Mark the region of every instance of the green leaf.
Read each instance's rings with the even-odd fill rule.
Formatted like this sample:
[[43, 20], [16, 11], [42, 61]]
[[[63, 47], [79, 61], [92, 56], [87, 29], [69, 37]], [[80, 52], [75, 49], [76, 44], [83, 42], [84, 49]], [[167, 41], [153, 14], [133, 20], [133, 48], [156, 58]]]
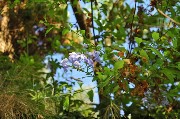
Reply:
[[85, 13], [90, 13], [88, 9], [86, 8], [81, 8], [85, 11], [87, 12]]
[[108, 85], [110, 81], [109, 82], [110, 78], [109, 78], [105, 80], [99, 84], [99, 87], [102, 88]]
[[38, 22], [43, 24], [44, 22], [45, 21], [41, 20]]
[[164, 60], [165, 59], [163, 55], [157, 50], [153, 48], [150, 48], [152, 51], [153, 52], [157, 55]]
[[91, 102], [93, 102], [94, 93], [93, 90], [91, 90], [87, 92], [87, 96], [88, 95]]
[[155, 32], [153, 32], [152, 35], [152, 37], [155, 41], [159, 39], [159, 33]]
[[79, 0], [73, 0], [73, 5], [77, 5], [78, 1]]
[[174, 48], [177, 48], [177, 39], [176, 38], [172, 41]]
[[77, 81], [77, 82], [80, 87], [81, 89], [83, 84], [83, 83], [79, 81]]
[[137, 37], [135, 37], [135, 40], [138, 44], [139, 46], [142, 41], [142, 39]]
[[119, 87], [119, 85], [115, 86], [117, 87], [114, 87], [112, 92], [114, 93], [114, 92], [118, 91]]
[[63, 105], [66, 111], [67, 110], [69, 109], [69, 97], [67, 96], [66, 95], [64, 103], [63, 104]]
[[170, 81], [170, 83], [173, 83], [174, 81], [175, 75], [172, 73], [174, 72], [169, 69], [164, 69], [160, 72], [163, 72], [167, 77]]
[[55, 44], [56, 46], [60, 46], [61, 44], [59, 40], [55, 40]]
[[111, 73], [111, 70], [107, 67], [104, 68], [104, 73], [108, 75], [112, 74]]
[[80, 30], [80, 32], [84, 37], [85, 33], [85, 30]]
[[63, 29], [62, 34], [62, 35], [66, 35], [69, 31], [69, 29], [65, 29], [67, 28]]
[[177, 63], [177, 67], [180, 71], [180, 62]]
[[115, 71], [116, 70], [120, 69], [124, 67], [124, 61], [122, 60], [118, 61], [117, 61], [114, 66]]
[[141, 56], [147, 58], [145, 59], [149, 60], [149, 58], [146, 52], [145, 50], [144, 52], [143, 48], [141, 51], [140, 49], [140, 54]]
[[46, 35], [55, 27], [51, 27], [47, 29], [45, 35]]
[[105, 80], [107, 77], [107, 75], [103, 75], [101, 72], [97, 72], [99, 80], [100, 79], [101, 80]]

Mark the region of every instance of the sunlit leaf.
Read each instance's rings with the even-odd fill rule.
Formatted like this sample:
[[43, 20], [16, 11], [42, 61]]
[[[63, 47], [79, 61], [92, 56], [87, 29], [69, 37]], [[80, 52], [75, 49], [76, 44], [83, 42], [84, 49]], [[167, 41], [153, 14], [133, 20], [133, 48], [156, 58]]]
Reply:
[[177, 48], [177, 39], [175, 39], [172, 41], [174, 48]]
[[158, 40], [159, 38], [159, 33], [155, 32], [154, 33], [153, 31], [152, 36], [154, 40]]
[[122, 60], [118, 61], [117, 61], [114, 66], [115, 71], [116, 70], [120, 69], [124, 67], [124, 61]]
[[152, 51], [153, 52], [157, 55], [164, 60], [165, 59], [163, 55], [156, 49], [152, 48], [150, 48]]
[[112, 92], [114, 93], [114, 92], [118, 91], [119, 87], [119, 85], [118, 85], [114, 87]]
[[46, 35], [55, 27], [51, 27], [47, 29], [45, 35]]
[[137, 37], [135, 37], [135, 40], [138, 44], [139, 46], [142, 41], [142, 39]]
[[69, 31], [69, 29], [65, 28], [64, 30], [63, 28], [62, 35], [66, 35]]
[[161, 71], [165, 74], [163, 75], [166, 75], [170, 82], [171, 83], [175, 82], [174, 81], [175, 76], [171, 70], [169, 69], [164, 69]]
[[143, 50], [140, 50], [140, 54], [141, 56], [146, 58], [146, 60], [149, 60], [149, 58], [145, 50], [141, 49]]
[[67, 96], [66, 95], [63, 105], [66, 111], [67, 110], [69, 109], [69, 97]]
[[85, 30], [80, 30], [80, 32], [84, 37], [85, 33]]

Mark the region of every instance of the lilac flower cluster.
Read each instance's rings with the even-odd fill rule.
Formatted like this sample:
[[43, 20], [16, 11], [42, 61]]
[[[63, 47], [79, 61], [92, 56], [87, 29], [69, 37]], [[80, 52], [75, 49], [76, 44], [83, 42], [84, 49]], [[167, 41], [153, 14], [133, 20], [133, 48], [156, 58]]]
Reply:
[[71, 63], [75, 68], [80, 68], [81, 66], [81, 62], [83, 62], [92, 67], [93, 67], [93, 60], [100, 63], [101, 62], [100, 57], [100, 52], [96, 51], [92, 52], [88, 52], [87, 55], [87, 56], [83, 54], [79, 53], [74, 53], [76, 52], [69, 53], [69, 57], [68, 59], [66, 58], [64, 59], [60, 62], [62, 67], [63, 67], [64, 71], [68, 71], [67, 70]]

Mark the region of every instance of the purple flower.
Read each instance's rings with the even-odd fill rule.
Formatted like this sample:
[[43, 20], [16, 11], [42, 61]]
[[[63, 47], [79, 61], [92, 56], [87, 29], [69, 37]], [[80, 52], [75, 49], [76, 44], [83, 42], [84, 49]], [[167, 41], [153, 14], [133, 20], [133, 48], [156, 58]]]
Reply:
[[90, 58], [93, 58], [94, 56], [93, 52], [89, 52], [87, 53]]
[[69, 68], [68, 63], [68, 59], [66, 58], [64, 59], [59, 63], [63, 66], [61, 67], [63, 67], [64, 71], [67, 71], [68, 66]]
[[74, 52], [70, 53], [69, 54], [69, 62], [73, 63], [78, 60], [79, 60], [80, 56], [80, 55]]
[[93, 63], [94, 64], [92, 59], [88, 58], [84, 59], [84, 62], [88, 64], [89, 66], [93, 67]]
[[80, 57], [80, 59], [84, 61], [84, 60], [88, 58], [83, 54], [81, 54]]
[[101, 62], [100, 58], [99, 54], [100, 56], [100, 52], [96, 51], [94, 51], [94, 59], [95, 61], [100, 63]]
[[67, 59], [66, 57], [65, 59], [61, 61], [61, 64], [65, 71], [67, 71], [68, 66], [69, 68], [68, 64], [69, 62], [73, 64], [72, 65], [76, 68], [80, 68], [81, 65], [81, 61], [85, 62], [86, 64], [92, 67], [94, 66], [94, 61], [101, 63], [99, 62], [101, 62], [100, 58], [99, 54], [100, 56], [100, 52], [96, 51], [92, 52], [88, 52], [87, 55], [89, 56], [83, 55], [85, 54], [75, 53], [76, 52], [69, 53], [69, 58]]
[[97, 62], [101, 63], [100, 56], [100, 52], [96, 51], [92, 52], [89, 52], [88, 54], [91, 59], [92, 57], [94, 61], [95, 60]]
[[72, 64], [76, 67], [74, 68], [79, 68], [80, 66], [80, 62], [76, 61]]

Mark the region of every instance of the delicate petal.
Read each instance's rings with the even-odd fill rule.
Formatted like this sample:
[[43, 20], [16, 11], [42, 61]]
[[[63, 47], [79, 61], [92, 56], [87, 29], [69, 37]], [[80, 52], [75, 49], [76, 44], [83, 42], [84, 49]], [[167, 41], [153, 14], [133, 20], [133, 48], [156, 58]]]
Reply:
[[87, 53], [90, 58], [94, 58], [92, 59], [95, 60], [97, 62], [101, 63], [100, 54], [100, 52], [96, 51], [92, 52], [89, 52]]
[[88, 56], [91, 58], [95, 57], [94, 56], [94, 53], [90, 52], [88, 52]]
[[59, 63], [63, 64], [68, 62], [68, 59], [66, 58], [64, 59]]
[[72, 64], [77, 68], [81, 67], [80, 66], [80, 63], [77, 61], [76, 61]]
[[68, 63], [68, 59], [66, 58], [64, 59], [60, 62], [60, 63], [65, 71], [67, 71], [68, 66], [69, 68]]
[[83, 54], [81, 54], [80, 57], [80, 59], [84, 61], [84, 60], [88, 58]]
[[93, 67], [93, 60], [92, 59], [88, 59], [88, 58], [84, 60], [86, 64], [87, 63], [89, 66]]
[[73, 63], [77, 60], [78, 60], [79, 57], [77, 56], [79, 55], [74, 52], [68, 54], [71, 56], [69, 56], [69, 60], [72, 64]]
[[99, 54], [100, 56], [100, 52], [96, 51], [94, 51], [94, 59], [95, 61], [100, 63], [101, 62], [100, 58]]

